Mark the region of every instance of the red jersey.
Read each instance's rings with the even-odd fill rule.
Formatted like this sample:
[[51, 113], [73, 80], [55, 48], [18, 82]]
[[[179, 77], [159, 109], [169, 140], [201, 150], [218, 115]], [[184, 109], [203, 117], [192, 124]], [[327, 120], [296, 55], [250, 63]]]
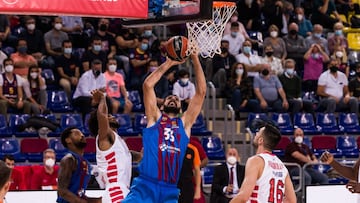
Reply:
[[32, 174], [30, 188], [32, 190], [56, 190], [57, 188], [57, 182], [59, 166], [55, 164], [54, 169], [54, 170], [52, 174], [50, 174], [45, 171], [45, 166], [34, 166], [32, 167], [33, 171], [33, 176]]

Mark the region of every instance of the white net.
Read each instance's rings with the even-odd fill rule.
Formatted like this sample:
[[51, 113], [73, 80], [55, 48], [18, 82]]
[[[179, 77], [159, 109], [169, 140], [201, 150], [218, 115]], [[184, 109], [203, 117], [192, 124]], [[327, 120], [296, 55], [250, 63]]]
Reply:
[[227, 23], [236, 9], [235, 3], [227, 2], [214, 2], [213, 11], [213, 18], [209, 20], [198, 22], [190, 22], [186, 23], [187, 28], [188, 32], [188, 54], [199, 52], [203, 58], [209, 57], [212, 58], [216, 54], [220, 54], [221, 52], [220, 46], [224, 31], [226, 23]]

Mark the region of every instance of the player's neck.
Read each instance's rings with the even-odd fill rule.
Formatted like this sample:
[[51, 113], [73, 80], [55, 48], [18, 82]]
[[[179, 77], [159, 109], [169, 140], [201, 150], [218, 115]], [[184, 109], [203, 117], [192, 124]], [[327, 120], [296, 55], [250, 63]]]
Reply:
[[259, 146], [257, 150], [256, 149], [256, 154], [267, 153], [272, 154], [272, 151], [264, 148], [263, 146]]

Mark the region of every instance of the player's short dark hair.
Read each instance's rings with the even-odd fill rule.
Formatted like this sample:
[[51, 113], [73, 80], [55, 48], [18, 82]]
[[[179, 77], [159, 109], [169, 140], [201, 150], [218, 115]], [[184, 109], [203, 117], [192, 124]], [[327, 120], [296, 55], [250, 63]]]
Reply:
[[91, 112], [90, 115], [88, 122], [89, 129], [90, 133], [92, 136], [96, 136], [98, 133], [99, 127], [98, 125], [97, 110], [95, 110]]
[[73, 129], [78, 129], [75, 127], [69, 127], [67, 128], [62, 132], [60, 138], [61, 136], [61, 142], [65, 148], [68, 148], [66, 141], [66, 140], [71, 134]]
[[5, 162], [0, 160], [0, 189], [2, 189], [5, 184], [9, 181], [11, 173], [12, 170], [5, 164]]
[[3, 161], [10, 160], [11, 161], [15, 161], [15, 160], [14, 156], [10, 154], [6, 154], [5, 156], [4, 154]]
[[278, 128], [274, 125], [268, 122], [264, 125], [265, 128], [263, 132], [264, 146], [267, 149], [271, 150], [275, 149], [275, 148], [281, 139], [281, 134]]

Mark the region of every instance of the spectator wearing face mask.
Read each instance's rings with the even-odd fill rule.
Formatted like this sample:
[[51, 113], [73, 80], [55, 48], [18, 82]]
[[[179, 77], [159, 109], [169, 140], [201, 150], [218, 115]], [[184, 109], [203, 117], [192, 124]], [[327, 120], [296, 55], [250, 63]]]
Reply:
[[184, 69], [180, 69], [178, 73], [179, 79], [174, 85], [172, 94], [178, 96], [181, 102], [182, 109], [183, 113], [187, 108], [190, 101], [195, 94], [196, 93], [195, 89], [195, 85], [189, 80], [189, 77], [190, 75], [188, 71]]
[[274, 56], [281, 59], [283, 62], [287, 56], [287, 54], [286, 45], [284, 41], [279, 35], [279, 28], [275, 25], [270, 25], [269, 30], [270, 36], [264, 39], [264, 46], [271, 45], [273, 49], [273, 56]]
[[299, 35], [300, 35], [305, 38], [306, 37], [310, 36], [312, 34], [313, 26], [310, 20], [307, 19], [304, 13], [304, 9], [302, 7], [299, 7], [295, 8], [295, 11], [297, 19], [297, 23], [299, 27]]
[[24, 78], [27, 78], [27, 76], [29, 69], [30, 66], [37, 65], [37, 62], [35, 58], [27, 53], [27, 44], [26, 40], [22, 39], [19, 39], [18, 42], [17, 48], [17, 52], [13, 53], [10, 57], [14, 62], [14, 73], [19, 75]]
[[127, 76], [127, 82], [129, 89], [138, 90], [140, 90], [142, 85], [141, 84], [141, 80], [143, 77], [147, 72], [147, 65], [151, 59], [149, 49], [149, 42], [147, 38], [139, 38], [139, 42], [137, 47], [134, 49], [130, 49], [129, 51], [130, 67], [130, 74], [128, 78]]
[[102, 68], [102, 62], [96, 59], [92, 61], [91, 65], [91, 69], [85, 72], [80, 78], [75, 91], [73, 95], [73, 106], [79, 108], [79, 110], [82, 114], [84, 121], [85, 119], [86, 114], [87, 114], [91, 112], [93, 106], [97, 105], [96, 104], [93, 100], [91, 92], [96, 89], [102, 90], [104, 93], [106, 89], [106, 80], [104, 74], [101, 72]]
[[109, 97], [110, 102], [109, 107], [111, 104], [112, 114], [117, 114], [119, 110], [119, 108], [123, 108], [123, 113], [127, 114], [131, 112], [133, 104], [131, 102], [128, 98], [127, 92], [123, 76], [120, 73], [116, 72], [117, 68], [117, 63], [116, 59], [109, 59], [107, 65], [107, 70], [104, 74], [106, 82], [106, 92], [108, 99]]
[[228, 148], [226, 156], [226, 161], [227, 162], [215, 167], [212, 185], [210, 203], [228, 203], [237, 193], [243, 181], [245, 173], [245, 166], [238, 163], [241, 161], [236, 148]]
[[254, 31], [261, 30], [261, 19], [260, 21], [261, 15], [260, 6], [257, 1], [251, 0], [247, 0], [243, 1], [237, 1], [237, 13], [242, 15], [237, 16], [239, 17], [238, 21], [242, 23], [246, 29], [247, 30]]
[[321, 98], [319, 104], [320, 108], [326, 112], [324, 113], [334, 113], [337, 108], [340, 111], [349, 110], [350, 113], [354, 113], [358, 114], [358, 102], [356, 98], [351, 96], [348, 87], [348, 80], [345, 74], [339, 71], [338, 70], [338, 64], [335, 59], [331, 59], [328, 65], [328, 70], [321, 74], [319, 78], [317, 89], [317, 93]]
[[263, 68], [260, 75], [255, 77], [253, 86], [254, 88], [254, 92], [260, 104], [261, 110], [266, 113], [269, 109], [275, 112], [286, 112], [289, 106], [284, 90], [278, 76], [270, 74], [270, 66], [268, 65]]
[[102, 50], [102, 42], [100, 37], [96, 36], [94, 36], [91, 41], [91, 49], [86, 51], [83, 56], [81, 60], [83, 69], [79, 72], [82, 74], [90, 69], [90, 64], [91, 64], [93, 60], [100, 60], [102, 63], [102, 71], [103, 73], [106, 69], [106, 61], [107, 59], [106, 52]]
[[252, 83], [248, 77], [247, 75], [247, 71], [244, 64], [240, 63], [236, 63], [232, 66], [231, 73], [231, 77], [229, 81], [228, 89], [230, 89], [231, 93], [231, 104], [236, 112], [236, 116], [240, 116], [239, 115], [240, 110], [246, 110], [250, 112], [259, 112], [259, 103], [254, 97]]
[[56, 164], [56, 154], [54, 150], [52, 149], [46, 149], [43, 153], [43, 165], [41, 166], [33, 166], [34, 172], [32, 176], [31, 175], [31, 180], [30, 189], [33, 190], [56, 190], [57, 188], [57, 182], [59, 166], [57, 165]]
[[315, 24], [313, 28], [312, 35], [309, 36], [305, 38], [306, 47], [309, 48], [315, 44], [317, 44], [321, 46], [325, 52], [325, 53], [329, 55], [328, 45], [328, 41], [322, 36], [323, 32], [323, 28], [322, 25], [318, 24]]
[[302, 109], [306, 112], [308, 112], [314, 115], [314, 111], [311, 102], [302, 100], [301, 95], [302, 97], [302, 82], [300, 77], [296, 74], [295, 69], [295, 61], [292, 59], [286, 59], [284, 63], [284, 73], [278, 77], [282, 85], [287, 98], [287, 100], [289, 104], [289, 110], [291, 113], [292, 117], [297, 113], [299, 113]]
[[261, 58], [263, 64], [269, 64], [271, 67], [271, 74], [278, 75], [278, 76], [282, 74], [284, 70], [282, 64], [281, 59], [278, 59], [280, 58], [274, 56], [274, 50], [272, 46], [273, 45], [266, 45], [264, 48], [265, 56]]
[[98, 28], [93, 37], [98, 37], [101, 41], [101, 50], [104, 51], [108, 59], [109, 58], [113, 58], [116, 54], [116, 45], [114, 35], [108, 31], [110, 23], [109, 19], [105, 18], [100, 18], [98, 22]]
[[340, 45], [338, 46], [336, 46], [334, 51], [331, 57], [337, 60], [339, 65], [339, 71], [343, 72], [349, 79], [350, 69], [349, 62], [348, 60], [347, 53], [344, 47]]
[[53, 60], [58, 56], [62, 55], [62, 43], [64, 40], [68, 40], [69, 38], [67, 33], [62, 31], [61, 30], [63, 26], [61, 17], [55, 17], [53, 23], [53, 29], [45, 33], [44, 38], [46, 51], [49, 56], [53, 57]]
[[222, 40], [225, 40], [229, 42], [229, 53], [233, 55], [235, 55], [239, 54], [240, 51], [243, 43], [245, 41], [245, 37], [242, 33], [238, 32], [240, 31], [239, 24], [238, 22], [232, 22], [231, 25], [229, 34], [225, 34]]
[[325, 52], [321, 46], [317, 44], [313, 44], [307, 51], [304, 56], [304, 66], [303, 87], [303, 91], [308, 92], [315, 92], [316, 90], [318, 78], [319, 78], [323, 70], [324, 63], [326, 63], [329, 61], [329, 57]]
[[[308, 145], [303, 143], [304, 134], [302, 128], [297, 128], [294, 132], [294, 138], [292, 142], [286, 147], [285, 152], [285, 161], [291, 163], [298, 163], [301, 167], [307, 163], [318, 163], [316, 156], [312, 152]], [[328, 184], [328, 177], [324, 174], [315, 169], [311, 166], [307, 166], [303, 171], [305, 178], [305, 185], [315, 184], [319, 183], [320, 184]], [[299, 176], [300, 171], [298, 167], [289, 167], [289, 172], [291, 176]]]
[[341, 46], [347, 50], [348, 48], [348, 42], [346, 38], [343, 33], [343, 29], [344, 27], [342, 23], [340, 22], [336, 22], [338, 23], [335, 23], [333, 28], [334, 32], [334, 34], [333, 36], [328, 38], [328, 48], [331, 55], [335, 52], [335, 48], [339, 46]]

